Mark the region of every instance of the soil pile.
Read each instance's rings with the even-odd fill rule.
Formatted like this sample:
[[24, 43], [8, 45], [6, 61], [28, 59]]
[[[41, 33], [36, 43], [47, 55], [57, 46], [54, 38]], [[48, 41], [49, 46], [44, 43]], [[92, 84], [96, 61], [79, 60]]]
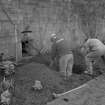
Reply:
[[[52, 100], [52, 94], [53, 92], [60, 93], [69, 90], [78, 86], [82, 84], [91, 79], [93, 78], [90, 76], [85, 75], [81, 74], [82, 75], [73, 74], [68, 81], [63, 80], [63, 79], [59, 74], [59, 72], [57, 72], [54, 70], [52, 70], [47, 67], [43, 64], [39, 64], [34, 62], [28, 64], [17, 68], [15, 82], [16, 80], [15, 95], [13, 98], [13, 103], [16, 105], [45, 105], [48, 101]], [[32, 91], [31, 88], [33, 85], [35, 80], [40, 80], [44, 88], [40, 91]]]

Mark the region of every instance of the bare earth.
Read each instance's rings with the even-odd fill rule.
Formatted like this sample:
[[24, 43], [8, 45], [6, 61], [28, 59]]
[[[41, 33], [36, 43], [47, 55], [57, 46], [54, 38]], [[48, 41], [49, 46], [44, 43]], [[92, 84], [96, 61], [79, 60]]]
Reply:
[[[52, 94], [53, 92], [60, 93], [67, 91], [83, 84], [97, 76], [100, 75], [99, 70], [94, 73], [95, 74], [94, 77], [92, 76], [87, 75], [81, 72], [82, 73], [73, 73], [69, 80], [65, 81], [59, 74], [59, 72], [52, 68], [48, 68], [45, 64], [40, 64], [44, 62], [43, 61], [42, 59], [41, 62], [38, 63], [40, 60], [39, 58], [33, 58], [35, 59], [31, 59], [31, 63], [30, 61], [26, 62], [24, 60], [24, 65], [17, 67], [16, 72], [15, 81], [16, 86], [15, 87], [15, 96], [13, 98], [13, 105], [46, 105], [46, 103], [52, 100]], [[35, 80], [40, 80], [42, 82], [43, 88], [41, 91], [33, 91], [31, 87], [33, 86]], [[78, 57], [79, 59], [74, 62], [78, 62], [75, 64], [80, 66], [75, 66], [73, 69], [75, 70], [73, 71], [81, 71], [84, 67], [81, 66], [84, 63], [80, 64], [81, 62], [80, 58]], [[104, 68], [105, 67], [101, 65], [100, 67]], [[99, 67], [100, 66], [96, 66], [94, 67], [98, 67], [97, 69], [99, 69]], [[36, 59], [37, 60], [37, 64], [36, 61]]]

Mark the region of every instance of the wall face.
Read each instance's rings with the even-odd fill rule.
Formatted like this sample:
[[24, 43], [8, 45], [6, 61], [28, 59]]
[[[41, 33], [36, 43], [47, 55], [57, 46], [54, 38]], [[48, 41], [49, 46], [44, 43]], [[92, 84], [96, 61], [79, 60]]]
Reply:
[[[86, 34], [88, 36], [92, 36], [95, 35], [100, 34], [101, 38], [99, 36], [99, 39], [103, 39], [105, 37], [104, 33], [105, 27], [104, 21], [102, 20], [98, 20], [97, 19], [94, 14], [92, 14], [93, 16], [94, 18], [89, 17], [88, 18], [86, 13], [89, 13], [87, 12], [85, 13], [88, 25], [83, 25], [83, 24], [80, 18], [81, 18], [79, 14], [77, 12], [77, 14], [72, 13], [72, 6], [70, 0], [25, 0], [25, 1], [19, 4], [21, 4], [20, 7], [24, 14], [23, 16], [24, 20], [23, 18], [24, 23], [23, 26], [24, 27], [28, 25], [30, 26], [30, 30], [31, 30], [34, 32], [31, 34], [34, 39], [36, 43], [35, 42], [34, 46], [40, 49], [43, 47], [50, 49], [51, 43], [49, 39], [51, 34], [53, 33], [57, 33], [60, 36], [70, 41], [70, 43], [74, 48], [78, 46], [83, 40]], [[76, 1], [80, 2], [78, 0]], [[83, 18], [85, 19], [84, 16]], [[84, 34], [85, 32], [85, 35]]]
[[30, 24], [30, 28], [33, 32], [33, 36], [37, 42], [37, 43], [39, 47], [40, 50], [43, 46], [49, 48], [50, 48], [51, 44], [50, 40], [49, 39], [51, 34], [54, 33], [55, 33], [60, 36], [65, 38], [66, 39], [70, 41], [70, 45], [71, 43], [75, 43], [71, 45], [75, 45], [72, 47], [74, 47], [80, 43], [81, 38], [84, 38], [81, 36], [85, 36], [84, 35], [80, 29], [78, 25], [78, 16], [74, 15], [71, 14], [71, 7], [70, 2], [41, 2], [37, 4], [40, 6], [36, 6], [28, 5], [29, 8], [29, 6], [33, 7], [32, 10], [32, 14], [33, 14], [31, 18], [34, 21]]
[[[32, 33], [30, 35], [34, 40], [33, 47], [38, 49], [39, 50], [44, 47], [48, 49], [50, 49], [51, 45], [50, 39], [50, 35], [53, 33], [55, 33], [61, 37], [62, 37], [70, 41], [70, 45], [71, 44], [73, 48], [78, 47], [79, 44], [81, 44], [85, 36], [84, 33], [87, 35], [89, 34], [90, 36], [90, 30], [91, 30], [97, 35], [99, 39], [103, 40], [105, 36], [105, 21], [100, 19], [97, 19], [95, 23], [94, 22], [87, 26], [84, 26], [82, 20], [81, 22], [81, 17], [79, 17], [78, 13], [74, 13], [70, 11], [72, 11], [72, 6], [70, 0], [9, 0], [2, 0], [5, 8], [10, 17], [17, 26], [18, 32], [18, 43], [17, 41], [18, 47], [18, 56], [21, 57], [21, 40], [22, 36], [21, 32], [25, 29], [25, 27], [29, 26], [29, 30], [32, 30]], [[6, 13], [5, 15], [1, 9], [0, 12], [0, 52], [5, 52], [5, 54], [7, 57], [12, 56], [16, 56], [16, 48], [15, 35], [14, 31], [15, 31], [13, 26], [8, 19], [6, 15]], [[33, 49], [29, 52], [33, 55], [36, 55], [37, 53], [38, 52], [34, 49]]]
[[[26, 28], [24, 27], [29, 26], [29, 29], [32, 30], [32, 34], [29, 35], [34, 39], [34, 41], [33, 46], [39, 49], [39, 50], [44, 47], [50, 49], [51, 45], [51, 43], [49, 39], [51, 34], [54, 33], [70, 41], [70, 44], [74, 45], [72, 46], [74, 47], [78, 46], [83, 38], [84, 35], [82, 31], [79, 23], [79, 19], [77, 15], [71, 13], [71, 5], [69, 0], [65, 2], [61, 0], [60, 1], [58, 0], [43, 0], [16, 0], [14, 1], [10, 0], [13, 2], [4, 2], [4, 3], [9, 14], [13, 20], [16, 20], [16, 24], [18, 24], [18, 43], [22, 42], [21, 41], [22, 34], [20, 33]], [[10, 51], [14, 52], [9, 54], [12, 54], [14, 57], [15, 53], [14, 47], [14, 37], [9, 40], [8, 39], [8, 43], [12, 43], [11, 46], [12, 50]], [[31, 52], [33, 54], [31, 55], [35, 55], [37, 53], [34, 48]], [[14, 29], [12, 28], [8, 30], [10, 31], [11, 29], [14, 33]], [[12, 56], [10, 55], [8, 54], [8, 56]], [[4, 30], [6, 30], [5, 27]], [[7, 17], [6, 19], [8, 20]], [[10, 40], [12, 40], [13, 38], [13, 41]], [[9, 46], [8, 48], [10, 48]]]
[[4, 53], [6, 58], [9, 57], [14, 57], [15, 55], [15, 50], [16, 52], [15, 47], [15, 43], [14, 39], [15, 41], [14, 32], [14, 28], [12, 24], [11, 26], [11, 24], [8, 20], [4, 13], [0, 10], [0, 53], [3, 52]]
[[0, 36], [0, 54], [2, 51], [5, 55], [5, 58], [12, 57], [16, 56], [15, 55], [15, 44], [13, 40], [10, 38], [12, 37], [8, 38], [10, 37], [6, 38], [1, 38]]
[[97, 21], [96, 25], [97, 23], [96, 28], [96, 35], [98, 38], [99, 39], [104, 42], [105, 42], [105, 20], [101, 19], [97, 19]]

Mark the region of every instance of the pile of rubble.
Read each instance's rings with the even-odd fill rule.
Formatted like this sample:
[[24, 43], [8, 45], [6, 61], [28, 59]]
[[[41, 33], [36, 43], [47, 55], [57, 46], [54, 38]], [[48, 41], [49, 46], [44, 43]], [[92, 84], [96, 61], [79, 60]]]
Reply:
[[12, 100], [11, 101], [14, 91], [15, 91], [14, 80], [12, 77], [12, 76], [15, 72], [15, 66], [13, 62], [9, 61], [4, 61], [0, 63], [0, 72], [2, 73], [3, 79], [0, 85], [1, 90], [0, 97], [0, 105], [10, 105]]

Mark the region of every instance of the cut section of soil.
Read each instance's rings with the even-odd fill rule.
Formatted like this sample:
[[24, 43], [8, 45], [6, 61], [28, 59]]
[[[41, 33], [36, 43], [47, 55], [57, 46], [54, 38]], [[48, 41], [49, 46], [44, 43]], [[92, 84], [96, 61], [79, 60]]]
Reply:
[[[60, 93], [67, 91], [76, 87], [82, 84], [91, 79], [92, 79], [92, 77], [87, 75], [83, 75], [73, 74], [68, 81], [66, 81], [58, 74], [60, 73], [50, 69], [49, 68], [42, 64], [34, 63], [34, 62], [17, 68], [15, 81], [16, 81], [15, 93], [15, 97], [13, 99], [14, 104], [17, 105], [45, 105], [46, 103], [47, 102], [52, 100], [52, 94], [53, 92]], [[33, 85], [35, 80], [40, 80], [43, 86], [43, 90], [39, 91], [35, 91], [31, 90], [31, 88]]]
[[[16, 82], [15, 92], [15, 96], [13, 98], [13, 105], [45, 105], [45, 104], [53, 99], [52, 94], [53, 92], [58, 93], [60, 93], [65, 92], [83, 84], [97, 76], [101, 74], [100, 70], [105, 70], [105, 65], [103, 61], [101, 60], [98, 61], [94, 66], [94, 76], [87, 75], [82, 72], [86, 69], [84, 58], [81, 53], [77, 50], [76, 50], [72, 53], [74, 53], [74, 61], [75, 63], [73, 67], [73, 74], [68, 80], [64, 80], [63, 77], [61, 77], [57, 69], [56, 64], [54, 67], [50, 68], [48, 68], [49, 63], [51, 58], [50, 57], [50, 56], [45, 55], [41, 56], [37, 56], [30, 59], [26, 59], [20, 62], [24, 64], [18, 67], [17, 68], [15, 80]], [[42, 85], [43, 85], [43, 89], [40, 91], [34, 91], [30, 88], [34, 85], [34, 81], [37, 80], [41, 81]]]

